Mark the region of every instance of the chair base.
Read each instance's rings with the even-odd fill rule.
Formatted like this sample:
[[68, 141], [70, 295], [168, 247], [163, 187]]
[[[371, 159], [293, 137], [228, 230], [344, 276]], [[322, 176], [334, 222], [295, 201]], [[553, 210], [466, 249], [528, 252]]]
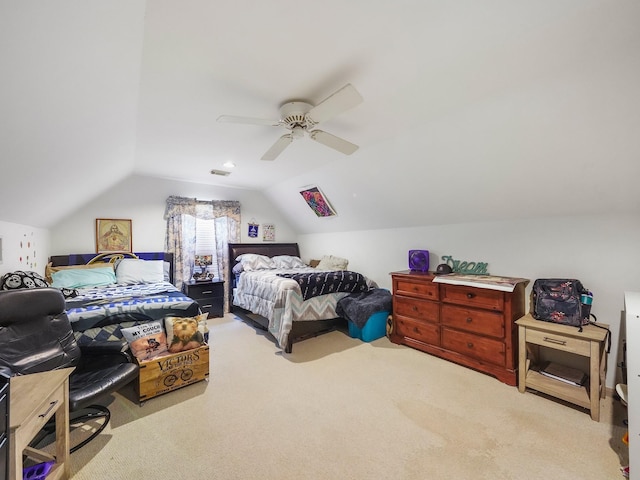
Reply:
[[[100, 426], [86, 438], [74, 446], [70, 447], [70, 453], [77, 451], [99, 435], [109, 423], [111, 414], [108, 408], [100, 405], [91, 405], [77, 412], [70, 412], [70, 429], [71, 433], [75, 429], [80, 428], [89, 421], [104, 419]], [[35, 448], [49, 436], [55, 434], [55, 417], [53, 417], [41, 430], [31, 443], [30, 446]]]
[[73, 453], [88, 443], [100, 434], [109, 423], [111, 414], [108, 408], [100, 405], [92, 405], [86, 408], [94, 411], [75, 416], [71, 412], [70, 425], [70, 430], [78, 428], [83, 424], [89, 421], [102, 418], [104, 419], [103, 423], [88, 437], [76, 445], [70, 448], [70, 453]]

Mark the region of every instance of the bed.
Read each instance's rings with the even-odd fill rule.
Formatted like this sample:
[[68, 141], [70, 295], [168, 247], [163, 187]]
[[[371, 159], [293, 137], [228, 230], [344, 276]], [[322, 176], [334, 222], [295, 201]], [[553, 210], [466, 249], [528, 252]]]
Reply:
[[[287, 353], [292, 353], [293, 343], [314, 336], [333, 330], [346, 321], [336, 315], [336, 307], [338, 300], [356, 291], [337, 291], [307, 298], [304, 285], [301, 290], [297, 274], [317, 273], [320, 271], [306, 265], [296, 265], [294, 269], [286, 268], [292, 265], [281, 264], [274, 268], [266, 268], [262, 271], [240, 271], [238, 259], [241, 255], [250, 254], [261, 255], [271, 258], [300, 257], [298, 243], [231, 243], [229, 247], [229, 267], [228, 276], [230, 280], [229, 297], [230, 311], [268, 331], [275, 339], [279, 347]], [[371, 280], [354, 272], [343, 273], [359, 275], [357, 289], [369, 289], [377, 286]]]
[[[96, 340], [123, 340], [121, 329], [162, 319], [166, 316], [194, 317], [200, 313], [198, 304], [180, 291], [173, 285], [173, 254], [162, 252], [146, 252], [130, 254], [76, 254], [51, 256], [47, 271], [47, 276], [51, 275], [59, 281], [58, 287], [62, 289], [66, 299], [66, 309], [75, 335], [80, 345]], [[113, 267], [116, 283], [97, 285], [92, 284], [98, 272], [102, 271]]]

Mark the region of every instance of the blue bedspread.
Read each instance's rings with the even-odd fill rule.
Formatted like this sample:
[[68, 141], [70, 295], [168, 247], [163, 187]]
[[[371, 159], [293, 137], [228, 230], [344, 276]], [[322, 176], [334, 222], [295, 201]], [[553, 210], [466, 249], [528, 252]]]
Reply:
[[199, 306], [195, 301], [185, 295], [168, 282], [162, 283], [116, 286], [82, 289], [78, 290], [79, 295], [66, 301], [67, 312], [74, 332], [81, 332], [91, 329], [128, 322], [145, 322], [162, 319], [167, 315], [182, 316], [196, 316], [199, 312]]

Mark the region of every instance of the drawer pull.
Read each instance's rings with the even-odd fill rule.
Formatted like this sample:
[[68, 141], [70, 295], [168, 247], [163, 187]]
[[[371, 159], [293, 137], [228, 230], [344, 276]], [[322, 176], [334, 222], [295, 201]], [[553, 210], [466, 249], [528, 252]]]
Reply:
[[209, 304], [205, 305], [201, 305], [202, 308], [207, 309], [212, 307], [212, 304]]
[[472, 342], [468, 342], [467, 345], [468, 348], [473, 348], [474, 344]]
[[472, 318], [471, 317], [467, 317], [466, 320], [467, 323], [471, 323], [472, 322]]
[[413, 332], [416, 333], [420, 333], [420, 332], [419, 328], [414, 326], [413, 328]]
[[567, 340], [562, 340], [549, 337], [544, 337], [544, 341], [560, 345], [565, 346], [567, 342], [565, 341]]
[[475, 297], [477, 295], [473, 293], [467, 293], [467, 295], [466, 295], [468, 299], [471, 299]]
[[57, 399], [56, 401], [50, 402], [50, 404], [47, 410], [43, 413], [38, 416], [42, 418], [43, 418], [47, 416], [50, 411], [55, 407], [58, 402]]
[[412, 308], [412, 309], [414, 312], [418, 312], [418, 307], [414, 305]]
[[202, 291], [201, 295], [202, 294], [203, 295], [212, 294], [213, 292], [212, 290], [208, 290], [206, 291]]

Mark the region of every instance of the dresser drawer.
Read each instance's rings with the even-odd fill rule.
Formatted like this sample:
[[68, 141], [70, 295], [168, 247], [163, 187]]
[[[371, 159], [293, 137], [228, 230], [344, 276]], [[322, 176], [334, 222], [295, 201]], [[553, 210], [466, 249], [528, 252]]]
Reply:
[[[536, 330], [532, 328], [527, 328], [526, 333], [526, 342], [529, 343], [538, 345], [551, 347], [554, 349], [568, 352], [584, 356], [591, 356], [591, 343], [590, 339], [583, 339], [575, 338], [565, 335], [555, 334], [551, 332]], [[575, 331], [578, 331], [577, 326]]]
[[504, 292], [495, 290], [462, 286], [450, 285], [446, 284], [442, 284], [441, 293], [443, 302], [461, 305], [488, 309], [496, 311], [503, 311], [504, 307]]
[[8, 432], [9, 426], [7, 423], [7, 417], [9, 405], [9, 401], [8, 392], [9, 391], [8, 384], [0, 385], [0, 438], [4, 434]]
[[43, 400], [40, 408], [36, 415], [27, 418], [20, 428], [24, 438], [34, 438], [36, 434], [40, 431], [64, 401], [65, 386], [63, 383], [45, 399]]
[[401, 315], [415, 319], [432, 322], [438, 322], [439, 318], [439, 304], [435, 302], [399, 296], [395, 296], [393, 307], [395, 315]]
[[440, 328], [437, 324], [413, 320], [402, 316], [394, 315], [393, 318], [393, 327], [394, 335], [413, 339], [431, 345], [439, 345], [440, 341]]
[[442, 327], [442, 347], [449, 350], [457, 352], [467, 357], [475, 358], [475, 359], [501, 366], [506, 365], [505, 356], [505, 346], [503, 342], [485, 337], [480, 337], [474, 334], [467, 333]]
[[481, 334], [496, 337], [501, 339], [504, 338], [505, 332], [504, 322], [502, 314], [496, 312], [444, 304], [441, 313], [441, 321], [443, 325]]
[[9, 451], [9, 444], [8, 435], [0, 434], [0, 479], [4, 480], [10, 478], [7, 474], [9, 463], [10, 452]]
[[429, 281], [413, 281], [409, 278], [395, 277], [394, 292], [397, 295], [403, 295], [437, 301], [439, 298], [439, 292], [438, 285]]
[[219, 288], [217, 284], [205, 283], [203, 284], [193, 284], [189, 285], [186, 293], [193, 299], [201, 299], [209, 297], [223, 296], [223, 289]]

